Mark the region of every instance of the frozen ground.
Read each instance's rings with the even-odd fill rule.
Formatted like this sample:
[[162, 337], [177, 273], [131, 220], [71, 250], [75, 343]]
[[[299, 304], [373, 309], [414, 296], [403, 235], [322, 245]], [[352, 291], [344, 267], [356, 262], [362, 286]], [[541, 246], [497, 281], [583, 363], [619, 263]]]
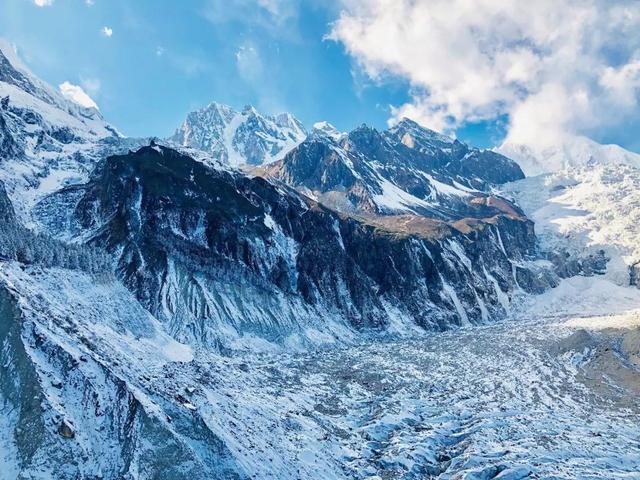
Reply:
[[[630, 363], [633, 354], [620, 348], [622, 333], [588, 333], [586, 319], [570, 317], [552, 320], [512, 321], [484, 327], [459, 330], [410, 341], [368, 344], [341, 350], [330, 350], [304, 355], [280, 355], [243, 359], [219, 367], [218, 361], [191, 364], [179, 374], [192, 379], [195, 392], [190, 400], [208, 425], [257, 478], [433, 478], [487, 479], [492, 478], [638, 478], [637, 467], [640, 463], [640, 406], [637, 395], [640, 385], [640, 371]], [[195, 371], [224, 371], [207, 383], [196, 380]]]
[[[632, 166], [598, 166], [531, 178], [506, 187], [535, 221], [544, 248], [567, 249], [580, 255], [604, 248], [611, 259], [606, 276], [572, 277], [541, 296], [514, 298], [509, 319], [501, 323], [405, 340], [299, 354], [239, 358], [220, 369], [228, 373], [208, 385], [194, 379], [195, 390], [191, 400], [208, 426], [223, 438], [246, 469], [258, 478], [366, 478], [513, 479], [526, 478], [591, 479], [640, 478], [640, 328], [640, 290], [628, 287], [628, 265], [637, 260], [639, 172]], [[196, 362], [203, 361], [202, 370], [211, 371], [211, 364], [196, 355]]]
[[246, 361], [247, 371], [228, 376], [213, 389], [201, 384], [192, 400], [207, 423], [236, 448], [237, 456], [246, 458], [247, 470], [258, 473], [258, 478], [438, 478], [442, 479], [597, 478], [637, 478], [640, 461], [639, 370], [631, 363], [638, 351], [620, 346], [630, 331], [588, 333], [582, 320], [571, 318], [526, 321], [516, 320], [489, 326], [455, 331], [416, 340], [375, 344], [295, 356], [271, 356]]
[[[610, 285], [590, 312], [599, 316], [587, 318], [577, 307], [601, 288], [590, 279], [578, 279], [542, 296], [514, 302], [514, 318], [504, 322], [398, 341], [375, 342], [303, 353], [285, 353], [224, 357], [182, 346], [163, 335], [154, 319], [140, 309], [136, 318], [123, 318], [120, 306], [130, 295], [115, 282], [91, 286], [83, 275], [20, 269], [5, 263], [2, 282], [24, 293], [19, 303], [38, 334], [76, 358], [74, 378], [85, 378], [96, 386], [98, 364], [106, 366], [126, 384], [144, 410], [204, 462], [212, 445], [199, 443], [199, 430], [177, 429], [187, 417], [192, 425], [204, 425], [228, 450], [240, 477], [265, 479], [352, 478], [413, 479], [638, 478], [637, 467], [640, 463], [640, 389], [638, 312], [632, 308], [640, 303], [640, 290]], [[105, 449], [95, 435], [98, 421], [77, 413], [75, 400], [83, 382], [57, 385], [50, 378], [60, 378], [58, 367], [34, 343], [27, 348], [35, 362], [48, 408], [72, 423], [78, 448], [84, 453], [76, 457], [85, 472], [104, 473], [95, 449]], [[546, 310], [554, 302], [567, 308]], [[84, 292], [76, 295], [74, 284]], [[98, 317], [103, 328], [95, 328]], [[52, 282], [62, 287], [56, 292]]]

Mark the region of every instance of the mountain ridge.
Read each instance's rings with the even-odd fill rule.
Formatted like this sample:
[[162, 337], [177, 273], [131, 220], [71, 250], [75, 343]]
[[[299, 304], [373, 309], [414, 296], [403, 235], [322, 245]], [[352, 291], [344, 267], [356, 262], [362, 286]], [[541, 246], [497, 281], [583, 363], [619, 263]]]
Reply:
[[188, 114], [186, 119], [169, 140], [179, 145], [196, 148], [205, 151], [213, 157], [238, 168], [241, 164], [257, 165], [277, 160], [303, 140], [308, 134], [300, 122], [288, 113], [271, 116], [262, 116], [253, 106], [247, 105], [240, 112], [226, 105], [213, 102], [201, 109]]

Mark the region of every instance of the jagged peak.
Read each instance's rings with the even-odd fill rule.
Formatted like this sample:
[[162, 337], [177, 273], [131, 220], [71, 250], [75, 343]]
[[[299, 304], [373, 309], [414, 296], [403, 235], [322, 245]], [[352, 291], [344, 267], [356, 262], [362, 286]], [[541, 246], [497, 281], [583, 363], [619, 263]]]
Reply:
[[364, 123], [352, 130], [347, 134], [347, 137], [352, 140], [366, 138], [371, 139], [378, 138], [382, 138], [382, 134], [379, 130], [372, 126], [370, 126]]
[[221, 118], [225, 118], [230, 117], [236, 114], [236, 110], [232, 107], [226, 104], [213, 101], [203, 107], [199, 109], [194, 110], [188, 113], [187, 118], [196, 118], [202, 115], [209, 114], [215, 112], [219, 114]]
[[274, 116], [273, 118], [276, 124], [282, 127], [287, 127], [296, 129], [302, 132], [306, 132], [305, 128], [301, 121], [297, 119], [294, 115], [288, 112], [283, 112], [285, 113], [280, 113]]
[[330, 123], [326, 121], [320, 121], [322, 122], [317, 122], [313, 125], [311, 133], [315, 136], [327, 137], [333, 140], [337, 141], [344, 137], [346, 134], [340, 131], [334, 126]]
[[424, 138], [431, 139], [443, 143], [455, 143], [456, 139], [423, 126], [413, 120], [406, 117], [404, 117], [387, 131], [400, 137], [404, 137], [408, 133], [411, 135], [418, 135]]
[[307, 132], [302, 123], [290, 113], [283, 113], [275, 115], [263, 115], [252, 105], [246, 105], [239, 111], [230, 106], [216, 102], [212, 102], [202, 109], [190, 112], [184, 121], [169, 140], [183, 146], [201, 150], [230, 165], [237, 166], [245, 164], [258, 165], [278, 160], [307, 137]]
[[262, 116], [253, 105], [249, 104], [246, 104], [242, 109], [242, 114], [247, 115], [251, 115]]

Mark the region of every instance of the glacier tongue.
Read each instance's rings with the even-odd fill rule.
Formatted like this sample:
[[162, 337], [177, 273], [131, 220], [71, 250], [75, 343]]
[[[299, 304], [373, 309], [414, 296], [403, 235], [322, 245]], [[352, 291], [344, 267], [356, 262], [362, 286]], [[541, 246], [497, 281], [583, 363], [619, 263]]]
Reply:
[[[587, 334], [571, 323], [521, 319], [517, 327], [508, 322], [389, 342], [366, 342], [346, 348], [322, 349], [306, 353], [242, 354], [226, 357], [178, 344], [163, 333], [160, 325], [117, 283], [63, 270], [45, 270], [4, 263], [0, 269], [0, 310], [2, 314], [0, 380], [2, 419], [16, 419], [19, 429], [0, 423], [9, 446], [2, 454], [21, 458], [21, 475], [36, 478], [292, 478], [343, 478], [362, 479], [387, 475], [405, 479], [444, 478], [589, 478], [605, 470], [608, 478], [631, 478], [640, 459], [637, 401], [624, 388], [611, 352], [619, 340], [607, 333]], [[605, 374], [610, 382], [592, 383]]]

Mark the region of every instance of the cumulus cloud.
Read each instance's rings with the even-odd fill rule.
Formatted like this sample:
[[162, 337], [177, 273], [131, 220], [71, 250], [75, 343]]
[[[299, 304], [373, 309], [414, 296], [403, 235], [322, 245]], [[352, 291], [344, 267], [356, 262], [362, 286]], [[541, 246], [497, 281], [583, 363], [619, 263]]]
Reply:
[[101, 29], [101, 33], [105, 36], [109, 38], [110, 37], [112, 37], [113, 33], [113, 29], [107, 26], [105, 26]]
[[518, 0], [343, 0], [343, 8], [329, 35], [331, 39], [341, 42], [368, 76], [379, 81], [391, 74], [408, 80], [412, 88], [410, 103], [393, 107], [391, 123], [404, 115], [440, 131], [452, 131], [464, 122], [495, 119], [506, 114], [509, 118], [507, 141], [522, 144], [545, 141], [552, 143], [567, 135], [587, 134], [601, 128], [614, 128], [630, 117], [640, 116], [637, 108], [640, 88], [640, 2], [624, 0], [536, 0], [525, 5]]
[[35, 5], [39, 7], [51, 6], [53, 4], [53, 0], [34, 0]]
[[78, 104], [83, 107], [88, 108], [93, 108], [98, 109], [97, 105], [91, 97], [84, 91], [82, 87], [72, 84], [68, 80], [59, 85], [59, 89], [63, 96], [68, 99]]

